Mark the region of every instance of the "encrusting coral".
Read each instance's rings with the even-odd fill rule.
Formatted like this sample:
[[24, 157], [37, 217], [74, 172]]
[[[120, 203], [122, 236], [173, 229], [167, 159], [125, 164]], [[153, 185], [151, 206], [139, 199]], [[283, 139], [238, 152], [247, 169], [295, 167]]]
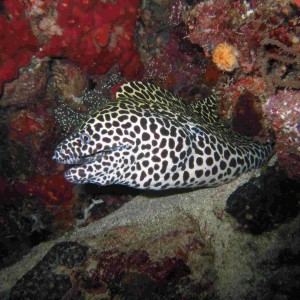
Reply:
[[294, 20], [296, 13], [291, 6], [289, 0], [281, 1], [253, 1], [218, 0], [214, 1], [203, 1], [185, 12], [183, 19], [188, 28], [188, 37], [192, 43], [199, 45], [203, 48], [207, 56], [211, 56], [213, 50], [219, 45], [225, 43], [232, 45], [239, 53], [239, 64], [245, 73], [251, 72], [258, 68], [260, 64], [260, 58], [258, 54], [262, 42], [266, 37], [276, 39], [284, 43], [289, 43], [293, 36], [297, 36], [297, 28], [282, 22], [282, 19], [287, 19]]
[[230, 45], [225, 43], [221, 43], [213, 50], [212, 57], [213, 62], [215, 63], [220, 70], [231, 72], [232, 71], [238, 67], [238, 56], [239, 56], [238, 52], [234, 47]]
[[34, 55], [39, 57], [52, 56], [65, 57], [77, 64], [86, 72], [90, 74], [104, 74], [117, 63], [120, 70], [126, 78], [133, 79], [143, 68], [134, 38], [134, 33], [138, 7], [140, 0], [118, 0], [113, 2], [103, 1], [83, 0], [69, 1], [71, 0], [49, 1], [12, 1], [4, 0], [3, 5], [3, 11], [0, 15], [0, 93], [4, 83], [16, 78], [20, 67], [27, 66]]
[[275, 134], [277, 147], [277, 152], [279, 163], [283, 166], [287, 173], [291, 178], [300, 179], [300, 125], [299, 121], [300, 111], [300, 91], [285, 90], [283, 91], [278, 91], [277, 95], [271, 96], [268, 100], [265, 106], [265, 111], [268, 119], [272, 125]]

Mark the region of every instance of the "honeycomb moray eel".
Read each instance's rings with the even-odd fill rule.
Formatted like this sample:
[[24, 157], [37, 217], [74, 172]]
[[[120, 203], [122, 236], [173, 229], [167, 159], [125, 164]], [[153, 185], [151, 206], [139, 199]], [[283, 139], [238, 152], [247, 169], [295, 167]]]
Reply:
[[264, 164], [272, 153], [272, 145], [259, 143], [242, 136], [235, 132], [218, 117], [216, 100], [213, 96], [191, 104], [185, 104], [181, 99], [169, 92], [149, 83], [135, 82], [129, 82], [121, 86], [116, 96], [117, 100], [104, 104], [99, 110], [95, 112], [72, 134], [57, 146], [53, 157], [58, 163], [75, 165], [65, 172], [65, 178], [69, 181], [75, 183], [91, 183], [102, 185], [120, 184], [140, 189], [161, 190], [175, 188], [208, 187], [220, 185], [230, 181], [239, 175]]

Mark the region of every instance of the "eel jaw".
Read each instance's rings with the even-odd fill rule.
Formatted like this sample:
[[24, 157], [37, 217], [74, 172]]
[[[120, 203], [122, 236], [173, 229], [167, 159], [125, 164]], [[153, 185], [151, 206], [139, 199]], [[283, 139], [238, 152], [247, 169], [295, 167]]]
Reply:
[[55, 151], [55, 153], [52, 158], [53, 159], [57, 161], [57, 162], [61, 164], [72, 165], [80, 165], [85, 164], [92, 163], [96, 161], [99, 161], [103, 156], [108, 155], [112, 153], [118, 149], [111, 148], [111, 149], [102, 150], [91, 154], [75, 157], [70, 157], [65, 159], [60, 155], [58, 151]]
[[63, 164], [68, 164], [68, 165], [64, 172], [64, 176], [66, 180], [72, 183], [77, 184], [83, 184], [87, 183], [91, 180], [90, 179], [87, 175], [87, 173], [82, 173], [81, 169], [82, 170], [83, 170], [87, 168], [87, 166], [92, 165], [96, 163], [101, 164], [102, 157], [106, 157], [114, 152], [113, 148], [112, 150], [99, 151], [91, 155], [86, 155], [81, 157], [77, 157], [76, 159], [71, 158], [71, 159], [64, 160]]
[[57, 150], [56, 149], [52, 158], [61, 164], [73, 165], [77, 165], [90, 164], [97, 161], [101, 161], [102, 158], [114, 153], [116, 151], [118, 151], [132, 148], [133, 146], [134, 145], [127, 144], [124, 144], [116, 146], [109, 148], [104, 149], [106, 150], [101, 150], [94, 153], [81, 156], [64, 158], [62, 154]]
[[[91, 155], [87, 155], [80, 157], [73, 161], [73, 165], [64, 172], [64, 176], [66, 180], [72, 183], [80, 184], [89, 183], [89, 182], [96, 183], [92, 180], [95, 176], [100, 177], [105, 174], [101, 170], [103, 165], [102, 160], [110, 160], [110, 156], [115, 154], [113, 152], [120, 151], [126, 149], [130, 149], [133, 145], [122, 145], [115, 147], [100, 151]], [[92, 172], [95, 166], [98, 166], [98, 170], [96, 174]], [[111, 183], [107, 178], [103, 185], [111, 184]], [[97, 185], [99, 182], [97, 179]]]

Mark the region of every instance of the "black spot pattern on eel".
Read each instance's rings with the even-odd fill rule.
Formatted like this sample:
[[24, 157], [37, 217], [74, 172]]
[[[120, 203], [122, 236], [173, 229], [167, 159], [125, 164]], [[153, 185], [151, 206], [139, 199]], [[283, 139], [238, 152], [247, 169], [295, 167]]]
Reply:
[[65, 172], [65, 176], [68, 181], [75, 183], [92, 183], [100, 185], [121, 184], [140, 189], [151, 189], [156, 190], [176, 188], [215, 186], [229, 182], [242, 173], [258, 167], [265, 163], [272, 153], [272, 146], [253, 141], [238, 134], [220, 120], [217, 111], [216, 98], [212, 96], [191, 104], [186, 104], [177, 96], [150, 83], [130, 82], [121, 86], [116, 96], [116, 101], [105, 103], [95, 112], [72, 134], [57, 146], [53, 158], [64, 164], [73, 164], [74, 166]]

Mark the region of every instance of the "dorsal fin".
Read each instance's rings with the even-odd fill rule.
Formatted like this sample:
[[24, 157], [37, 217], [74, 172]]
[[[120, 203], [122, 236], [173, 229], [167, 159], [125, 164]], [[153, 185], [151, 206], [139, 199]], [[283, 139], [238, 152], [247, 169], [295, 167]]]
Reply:
[[125, 99], [134, 100], [143, 104], [147, 103], [149, 105], [159, 106], [165, 109], [173, 109], [180, 110], [185, 109], [185, 106], [180, 98], [168, 91], [154, 85], [155, 84], [140, 82], [142, 81], [132, 81], [134, 82], [129, 82], [122, 85], [116, 94], [116, 99], [119, 100]]
[[194, 114], [200, 118], [200, 119], [205, 121], [208, 124], [223, 124], [224, 122], [222, 121], [218, 111], [217, 95], [214, 91], [211, 95], [199, 101], [198, 101], [188, 104], [190, 110], [192, 110]]
[[201, 124], [212, 125], [223, 128], [229, 128], [230, 126], [222, 121], [218, 112], [218, 106], [216, 92], [203, 100], [191, 103], [184, 103], [180, 97], [151, 83], [138, 81], [133, 81], [121, 85], [116, 95], [116, 100], [127, 100], [136, 101], [136, 104], [140, 106], [146, 105], [154, 111], [165, 114], [169, 111], [179, 115], [184, 115], [190, 120]]

